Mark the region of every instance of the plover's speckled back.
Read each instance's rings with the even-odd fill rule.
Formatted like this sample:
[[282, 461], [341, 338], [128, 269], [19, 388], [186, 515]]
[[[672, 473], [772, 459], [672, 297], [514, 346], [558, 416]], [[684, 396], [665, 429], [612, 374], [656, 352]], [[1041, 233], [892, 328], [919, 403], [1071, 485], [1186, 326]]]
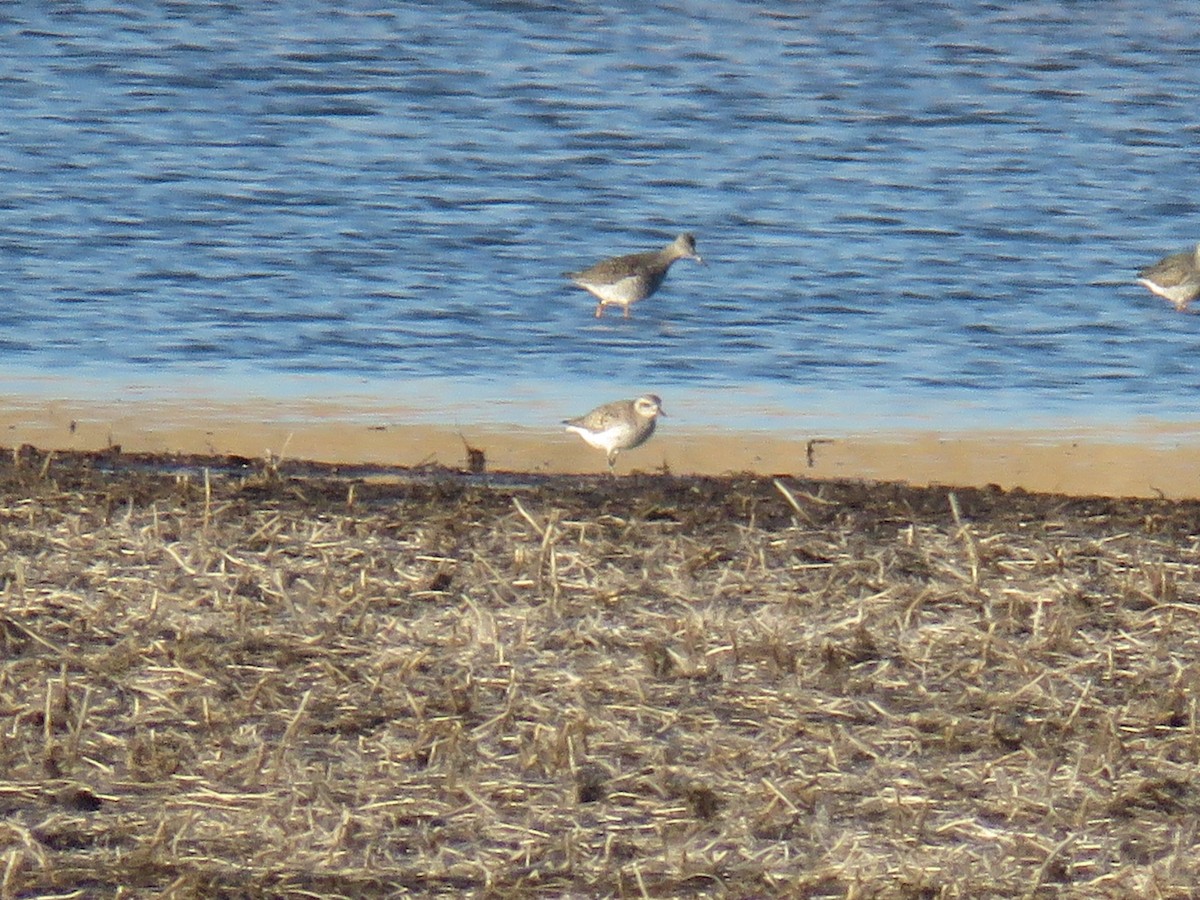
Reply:
[[629, 317], [629, 306], [652, 295], [661, 285], [675, 260], [686, 258], [702, 263], [702, 258], [697, 254], [693, 234], [683, 233], [663, 249], [609, 258], [579, 272], [567, 273], [566, 277], [598, 298], [595, 316], [600, 318], [606, 305], [622, 306], [625, 317]]
[[1185, 311], [1190, 303], [1200, 295], [1200, 243], [1194, 249], [1168, 256], [1138, 273], [1138, 281], [1154, 293], [1170, 301], [1177, 310]]
[[665, 415], [660, 398], [652, 393], [630, 400], [617, 401], [599, 406], [582, 416], [564, 421], [567, 430], [580, 435], [589, 445], [606, 452], [609, 470], [613, 471], [618, 453], [622, 450], [638, 447], [650, 438], [654, 432], [658, 416]]

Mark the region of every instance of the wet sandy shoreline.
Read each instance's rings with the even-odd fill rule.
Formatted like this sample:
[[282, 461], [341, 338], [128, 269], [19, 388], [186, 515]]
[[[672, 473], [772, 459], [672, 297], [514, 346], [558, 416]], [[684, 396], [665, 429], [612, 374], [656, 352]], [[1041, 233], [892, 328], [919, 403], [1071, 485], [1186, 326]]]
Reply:
[[[896, 481], [917, 485], [985, 486], [1077, 495], [1184, 498], [1200, 495], [1200, 477], [1195, 462], [1200, 446], [1200, 426], [1141, 422], [1122, 432], [1092, 428], [1064, 435], [1040, 431], [909, 431], [874, 434], [802, 433], [694, 430], [669, 419], [650, 443], [621, 457], [618, 473], [667, 471], [677, 475], [788, 474], [802, 477]], [[321, 402], [244, 402], [199, 406], [183, 402], [45, 402], [9, 397], [0, 406], [0, 435], [7, 446], [30, 444], [46, 450], [93, 451], [119, 445], [124, 452], [223, 455], [388, 466], [437, 465], [466, 468], [468, 446], [483, 451], [488, 470], [545, 474], [587, 474], [604, 472], [603, 457], [571, 435], [553, 428], [462, 423], [449, 427], [407, 421], [409, 412], [401, 406], [363, 411]]]

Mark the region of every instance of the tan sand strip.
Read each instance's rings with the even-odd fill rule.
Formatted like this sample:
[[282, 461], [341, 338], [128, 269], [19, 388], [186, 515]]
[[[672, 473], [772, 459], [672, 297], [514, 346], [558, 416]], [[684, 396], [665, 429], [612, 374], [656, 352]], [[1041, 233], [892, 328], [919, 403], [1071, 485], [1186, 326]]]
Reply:
[[[786, 434], [781, 432], [691, 431], [668, 419], [650, 443], [621, 457], [617, 472], [668, 470], [676, 474], [716, 475], [740, 472], [907, 482], [914, 485], [986, 485], [1079, 495], [1185, 498], [1200, 495], [1200, 429], [1193, 425], [1140, 424], [1122, 433], [1084, 429], [1066, 436], [1037, 431], [858, 434]], [[197, 406], [145, 402], [108, 404], [38, 403], [9, 398], [0, 414], [0, 442], [13, 447], [25, 443], [46, 449], [91, 451], [118, 444], [127, 452], [205, 453], [403, 466], [430, 464], [466, 466], [468, 445], [483, 451], [488, 470], [545, 473], [600, 473], [606, 468], [601, 454], [551, 424], [537, 429], [492, 424], [451, 427], [403, 423], [413, 413], [402, 408], [363, 411], [322, 403], [246, 403]]]

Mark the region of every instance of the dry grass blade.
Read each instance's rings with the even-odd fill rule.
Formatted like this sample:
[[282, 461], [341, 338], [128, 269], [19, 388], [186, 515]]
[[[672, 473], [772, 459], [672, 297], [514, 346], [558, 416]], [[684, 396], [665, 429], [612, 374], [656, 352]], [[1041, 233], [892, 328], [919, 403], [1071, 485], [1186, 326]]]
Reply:
[[547, 534], [546, 528], [541, 525], [525, 508], [518, 497], [514, 496], [512, 499], [513, 504], [519, 513], [534, 529], [540, 537], [544, 540]]
[[799, 503], [795, 495], [779, 478], [773, 480], [774, 486], [785, 499], [799, 517], [807, 523], [811, 524], [812, 520]]

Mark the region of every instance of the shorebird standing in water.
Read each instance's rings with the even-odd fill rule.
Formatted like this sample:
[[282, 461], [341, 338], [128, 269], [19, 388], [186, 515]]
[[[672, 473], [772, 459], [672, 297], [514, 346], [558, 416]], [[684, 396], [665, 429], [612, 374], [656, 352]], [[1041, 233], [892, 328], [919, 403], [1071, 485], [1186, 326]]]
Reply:
[[1180, 311], [1186, 311], [1189, 304], [1200, 295], [1200, 243], [1194, 249], [1168, 256], [1138, 273], [1138, 281], [1154, 293], [1168, 300]]
[[646, 442], [654, 432], [658, 416], [665, 415], [660, 398], [652, 393], [630, 400], [617, 401], [599, 406], [582, 416], [564, 421], [567, 430], [580, 435], [590, 446], [606, 451], [610, 473], [615, 474], [614, 468], [617, 455], [621, 450], [635, 448]]
[[582, 271], [567, 273], [566, 277], [595, 296], [599, 301], [594, 315], [600, 318], [606, 305], [623, 307], [624, 317], [628, 318], [630, 305], [651, 296], [662, 284], [671, 266], [676, 260], [686, 258], [702, 263], [702, 258], [697, 254], [693, 234], [683, 233], [661, 250], [630, 254], [606, 259]]

